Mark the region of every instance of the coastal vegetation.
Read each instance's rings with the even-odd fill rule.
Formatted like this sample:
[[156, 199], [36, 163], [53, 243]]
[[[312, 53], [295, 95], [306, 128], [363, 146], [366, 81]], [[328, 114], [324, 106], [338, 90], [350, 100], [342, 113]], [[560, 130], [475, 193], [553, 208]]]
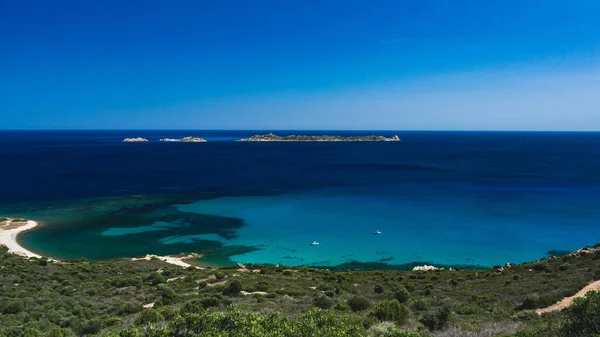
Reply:
[[28, 259], [9, 253], [5, 247], [0, 247], [0, 336], [192, 336], [464, 336], [557, 336], [593, 336], [600, 333], [600, 294], [591, 292], [587, 297], [578, 299], [567, 310], [538, 315], [535, 310], [550, 305], [564, 297], [573, 295], [590, 282], [600, 279], [600, 249], [590, 248], [560, 257], [553, 257], [534, 262], [482, 270], [382, 271], [334, 271], [322, 269], [252, 265], [214, 269], [208, 266], [201, 269], [194, 267], [185, 268], [165, 263], [157, 258], [136, 260], [122, 259], [99, 262], [88, 262], [84, 260], [58, 262], [34, 258]]

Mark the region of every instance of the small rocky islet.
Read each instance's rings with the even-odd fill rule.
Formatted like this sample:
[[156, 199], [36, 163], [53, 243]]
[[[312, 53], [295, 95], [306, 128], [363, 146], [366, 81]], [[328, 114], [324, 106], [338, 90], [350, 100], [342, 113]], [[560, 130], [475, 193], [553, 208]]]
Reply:
[[[163, 138], [158, 141], [162, 142], [178, 142], [193, 143], [208, 142], [204, 139], [199, 137], [188, 136], [180, 139], [167, 138]], [[149, 140], [145, 138], [139, 137], [135, 138], [126, 138], [121, 142], [130, 143], [138, 143], [149, 142]]]
[[188, 142], [195, 143], [204, 142], [208, 142], [204, 139], [199, 137], [188, 136], [180, 139], [164, 138], [160, 139], [161, 142]]
[[[268, 132], [268, 134], [254, 135], [248, 138], [243, 138], [236, 141], [241, 142], [386, 142], [393, 141], [397, 142], [401, 139], [396, 135], [389, 137], [375, 135], [355, 136], [318, 135], [290, 135], [283, 137]], [[204, 138], [191, 136], [190, 136], [179, 139], [171, 138], [163, 138], [158, 141], [162, 142], [180, 142], [193, 143], [208, 142]], [[122, 142], [131, 143], [136, 143], [149, 142], [149, 140], [141, 137], [135, 138], [125, 138]]]
[[133, 143], [148, 142], [148, 139], [140, 137], [135, 137], [137, 138], [126, 138], [121, 142], [129, 143]]
[[400, 138], [396, 135], [390, 138], [383, 136], [372, 135], [360, 136], [346, 136], [324, 135], [290, 135], [283, 137], [271, 133], [260, 135], [254, 135], [249, 138], [240, 139], [241, 142], [377, 142], [400, 141]]

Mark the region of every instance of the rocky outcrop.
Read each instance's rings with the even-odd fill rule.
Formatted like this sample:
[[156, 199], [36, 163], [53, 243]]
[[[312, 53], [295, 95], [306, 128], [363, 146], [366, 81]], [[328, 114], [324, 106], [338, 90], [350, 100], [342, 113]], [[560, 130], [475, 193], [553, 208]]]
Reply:
[[434, 266], [430, 265], [424, 265], [422, 266], [416, 266], [411, 270], [416, 271], [431, 271], [440, 270], [440, 269]]
[[208, 142], [204, 139], [199, 137], [195, 137], [189, 136], [190, 137], [185, 137], [181, 139], [177, 139], [167, 138], [160, 139], [161, 142], [192, 142], [196, 143], [201, 142]]
[[244, 142], [358, 142], [362, 141], [371, 142], [394, 141], [400, 141], [400, 139], [397, 135], [390, 138], [382, 136], [371, 135], [365, 136], [346, 136], [324, 135], [291, 135], [284, 137], [278, 136], [272, 133], [261, 135], [255, 135], [249, 138], [237, 140]]
[[206, 142], [206, 140], [202, 138], [198, 137], [185, 137], [181, 139], [181, 142]]
[[143, 138], [139, 137], [135, 138], [126, 138], [121, 142], [128, 142], [126, 143], [135, 142], [148, 142], [148, 139]]

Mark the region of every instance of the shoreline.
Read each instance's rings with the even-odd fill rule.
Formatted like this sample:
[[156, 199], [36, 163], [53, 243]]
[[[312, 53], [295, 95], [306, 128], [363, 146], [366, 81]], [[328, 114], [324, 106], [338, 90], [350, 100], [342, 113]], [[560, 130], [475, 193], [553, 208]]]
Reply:
[[[44, 256], [33, 252], [20, 245], [18, 241], [18, 235], [22, 233], [33, 229], [39, 226], [38, 222], [31, 220], [18, 221], [12, 222], [15, 220], [22, 220], [18, 218], [1, 218], [0, 225], [0, 245], [6, 246], [8, 248], [8, 252], [17, 255], [27, 258], [36, 258], [40, 259]], [[198, 269], [205, 269], [196, 265], [186, 262], [189, 259], [198, 259], [202, 257], [202, 254], [194, 254], [182, 255], [178, 255], [160, 256], [152, 254], [149, 254], [142, 258], [131, 258], [132, 261], [157, 259], [166, 263], [186, 268], [192, 267]], [[48, 258], [50, 260], [57, 261], [56, 259]]]
[[192, 267], [198, 269], [205, 269], [199, 266], [186, 262], [186, 260], [191, 259], [197, 259], [202, 258], [202, 254], [193, 253], [186, 255], [175, 255], [160, 256], [152, 254], [147, 254], [146, 256], [139, 258], [131, 258], [131, 261], [138, 261], [142, 260], [149, 261], [155, 259], [162, 261], [166, 263], [186, 268]]
[[31, 230], [39, 225], [36, 221], [28, 220], [25, 222], [13, 222], [14, 218], [6, 218], [6, 220], [0, 222], [0, 245], [4, 245], [8, 248], [8, 252], [28, 258], [42, 258], [42, 256], [27, 249], [20, 245], [17, 239], [20, 233]]

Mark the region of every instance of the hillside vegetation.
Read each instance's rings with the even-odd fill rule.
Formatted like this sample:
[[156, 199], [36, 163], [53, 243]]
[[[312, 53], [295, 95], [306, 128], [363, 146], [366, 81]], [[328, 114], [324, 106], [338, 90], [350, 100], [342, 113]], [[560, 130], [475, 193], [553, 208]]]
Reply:
[[480, 270], [396, 271], [333, 271], [308, 268], [291, 268], [251, 265], [241, 268], [202, 269], [177, 267], [158, 260], [141, 261], [115, 260], [100, 262], [72, 261], [58, 263], [40, 259], [27, 259], [8, 253], [6, 247], [0, 247], [0, 336], [120, 336], [124, 337], [147, 336], [243, 336], [247, 337], [294, 336], [387, 336], [391, 337], [458, 336], [557, 336], [593, 336], [600, 333], [600, 294], [591, 292], [585, 299], [578, 299], [568, 310], [538, 316], [534, 309], [548, 306], [560, 299], [574, 294], [590, 282], [600, 279], [600, 252], [594, 249], [520, 265]]

